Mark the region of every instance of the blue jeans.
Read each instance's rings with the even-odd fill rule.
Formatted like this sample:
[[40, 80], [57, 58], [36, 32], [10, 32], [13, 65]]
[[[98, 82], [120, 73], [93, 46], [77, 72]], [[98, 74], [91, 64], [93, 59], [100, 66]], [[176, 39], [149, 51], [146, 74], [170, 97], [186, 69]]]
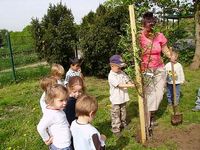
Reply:
[[73, 150], [72, 147], [72, 146], [67, 147], [63, 148], [58, 148], [52, 144], [49, 146], [49, 150]]
[[[168, 104], [173, 104], [174, 95], [173, 94], [173, 84], [167, 84], [167, 96]], [[180, 84], [176, 84], [176, 103], [179, 104], [180, 94]]]

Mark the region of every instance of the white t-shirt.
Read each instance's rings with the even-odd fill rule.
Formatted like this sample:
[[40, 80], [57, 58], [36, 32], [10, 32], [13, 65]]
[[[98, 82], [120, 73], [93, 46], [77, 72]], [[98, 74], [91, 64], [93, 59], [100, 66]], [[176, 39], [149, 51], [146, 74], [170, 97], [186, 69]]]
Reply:
[[[175, 80], [175, 84], [180, 84], [184, 83], [185, 79], [183, 69], [181, 64], [177, 62], [177, 63], [174, 64], [174, 72]], [[172, 73], [171, 62], [168, 62], [165, 66], [166, 71], [167, 75], [167, 83], [169, 84], [173, 84]]]
[[77, 123], [77, 120], [74, 120], [71, 125], [70, 129], [73, 137], [74, 146], [75, 150], [96, 150], [93, 140], [93, 135], [97, 134], [100, 142], [100, 145], [98, 146], [105, 146], [105, 145], [104, 141], [101, 140], [100, 135], [100, 134], [97, 129], [90, 124], [81, 124]]
[[[53, 136], [53, 145], [54, 145], [59, 148], [63, 148], [68, 147], [71, 145], [71, 135], [69, 127], [69, 124], [66, 118], [66, 116], [63, 110], [57, 110], [45, 109], [42, 117], [38, 125], [37, 124], [37, 129], [39, 133], [43, 140], [44, 141], [48, 140], [50, 136]], [[50, 134], [52, 135], [49, 135]]]
[[116, 73], [111, 70], [108, 76], [108, 80], [110, 87], [110, 100], [112, 104], [121, 104], [126, 102], [129, 101], [128, 89], [126, 88], [119, 88], [118, 85], [122, 83], [124, 83], [124, 84], [130, 81], [129, 77], [122, 71], [120, 73]]
[[77, 76], [81, 76], [81, 71], [73, 71], [70, 67], [68, 71], [67, 71], [64, 83], [65, 85], [68, 84], [70, 77]]

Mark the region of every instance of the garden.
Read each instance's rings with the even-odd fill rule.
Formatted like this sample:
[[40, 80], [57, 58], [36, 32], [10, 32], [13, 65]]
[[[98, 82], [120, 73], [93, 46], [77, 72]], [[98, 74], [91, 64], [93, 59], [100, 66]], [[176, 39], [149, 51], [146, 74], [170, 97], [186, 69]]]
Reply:
[[[50, 4], [46, 14], [41, 21], [37, 18], [33, 18], [31, 24], [24, 28], [23, 32], [10, 32], [16, 78], [13, 80], [13, 73], [9, 48], [5, 34], [8, 30], [0, 30], [0, 117], [0, 149], [5, 150], [27, 150], [48, 149], [42, 140], [37, 131], [36, 127], [42, 115], [39, 100], [42, 94], [39, 84], [39, 80], [50, 74], [50, 68], [52, 63], [60, 63], [67, 71], [69, 67], [69, 58], [76, 57], [83, 57], [82, 71], [85, 77], [86, 91], [89, 95], [96, 97], [98, 104], [98, 110], [95, 118], [92, 124], [103, 134], [107, 136], [106, 145], [106, 149], [111, 150], [141, 150], [145, 149], [166, 150], [198, 150], [200, 146], [200, 111], [193, 111], [195, 104], [198, 89], [200, 88], [200, 69], [199, 49], [195, 47], [199, 43], [191, 44], [198, 38], [198, 34], [195, 34], [199, 24], [194, 18], [195, 11], [190, 11], [199, 9], [199, 2], [187, 3], [177, 3], [173, 1], [152, 1], [150, 4], [148, 0], [143, 1], [135, 0], [136, 24], [138, 34], [141, 28], [141, 17], [143, 13], [151, 9], [154, 5], [163, 9], [155, 13], [159, 20], [159, 25], [155, 28], [155, 32], [160, 31], [168, 38], [168, 45], [179, 53], [179, 60], [183, 67], [186, 81], [181, 87], [181, 92], [180, 103], [178, 109], [183, 115], [183, 123], [173, 127], [171, 123], [172, 108], [168, 106], [166, 94], [166, 90], [162, 101], [156, 114], [159, 125], [153, 128], [153, 135], [144, 142], [146, 143], [141, 143], [141, 135], [138, 99], [138, 92], [136, 88], [129, 88], [130, 100], [127, 105], [127, 117], [128, 127], [122, 130], [122, 135], [118, 137], [113, 134], [111, 130], [111, 119], [110, 114], [111, 104], [109, 98], [109, 86], [107, 77], [110, 69], [109, 62], [109, 57], [115, 54], [121, 54], [126, 62], [128, 66], [124, 71], [129, 75], [131, 79], [135, 81], [135, 63], [133, 58], [137, 57], [133, 54], [132, 48], [131, 31], [128, 6], [134, 2], [131, 0], [112, 0], [100, 5], [96, 11], [88, 13], [83, 19], [80, 25], [74, 23], [73, 16], [70, 10], [60, 2], [56, 5]], [[37, 63], [44, 62], [45, 60], [45, 64], [39, 65], [31, 65]], [[169, 60], [163, 56], [165, 63]], [[177, 16], [181, 17], [177, 20], [174, 20]], [[81, 56], [78, 55], [78, 51], [81, 51]], [[140, 57], [136, 60], [140, 61]]]

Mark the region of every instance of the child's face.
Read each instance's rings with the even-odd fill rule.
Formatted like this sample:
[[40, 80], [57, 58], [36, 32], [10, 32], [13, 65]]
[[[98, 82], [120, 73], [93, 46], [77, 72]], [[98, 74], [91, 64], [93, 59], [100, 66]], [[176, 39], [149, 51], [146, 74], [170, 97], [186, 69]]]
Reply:
[[71, 65], [71, 69], [74, 71], [79, 71], [80, 69], [80, 65], [78, 64], [73, 64], [75, 65]]
[[67, 103], [67, 96], [62, 94], [59, 96], [59, 97], [54, 99], [53, 105], [54, 109], [63, 110], [65, 107]]
[[81, 85], [74, 85], [72, 91], [71, 89], [71, 94], [73, 97], [77, 99], [79, 97], [83, 94], [83, 90]]
[[111, 70], [116, 73], [120, 73], [121, 71], [121, 67], [117, 65], [113, 64], [111, 64]]
[[173, 54], [171, 57], [170, 61], [174, 63], [178, 62], [177, 61], [177, 57], [178, 59], [177, 55]]

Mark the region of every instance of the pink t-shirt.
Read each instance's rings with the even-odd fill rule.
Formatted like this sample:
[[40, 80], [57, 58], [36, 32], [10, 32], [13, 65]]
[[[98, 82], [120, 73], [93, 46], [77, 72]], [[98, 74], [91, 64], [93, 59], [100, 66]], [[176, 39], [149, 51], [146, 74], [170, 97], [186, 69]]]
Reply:
[[143, 31], [140, 36], [140, 45], [142, 49], [142, 59], [141, 66], [143, 70], [145, 70], [149, 68], [154, 69], [162, 67], [164, 67], [164, 65], [163, 61], [161, 57], [162, 46], [166, 44], [167, 42], [167, 40], [165, 36], [161, 33], [157, 33], [155, 38], [152, 40], [146, 37]]

